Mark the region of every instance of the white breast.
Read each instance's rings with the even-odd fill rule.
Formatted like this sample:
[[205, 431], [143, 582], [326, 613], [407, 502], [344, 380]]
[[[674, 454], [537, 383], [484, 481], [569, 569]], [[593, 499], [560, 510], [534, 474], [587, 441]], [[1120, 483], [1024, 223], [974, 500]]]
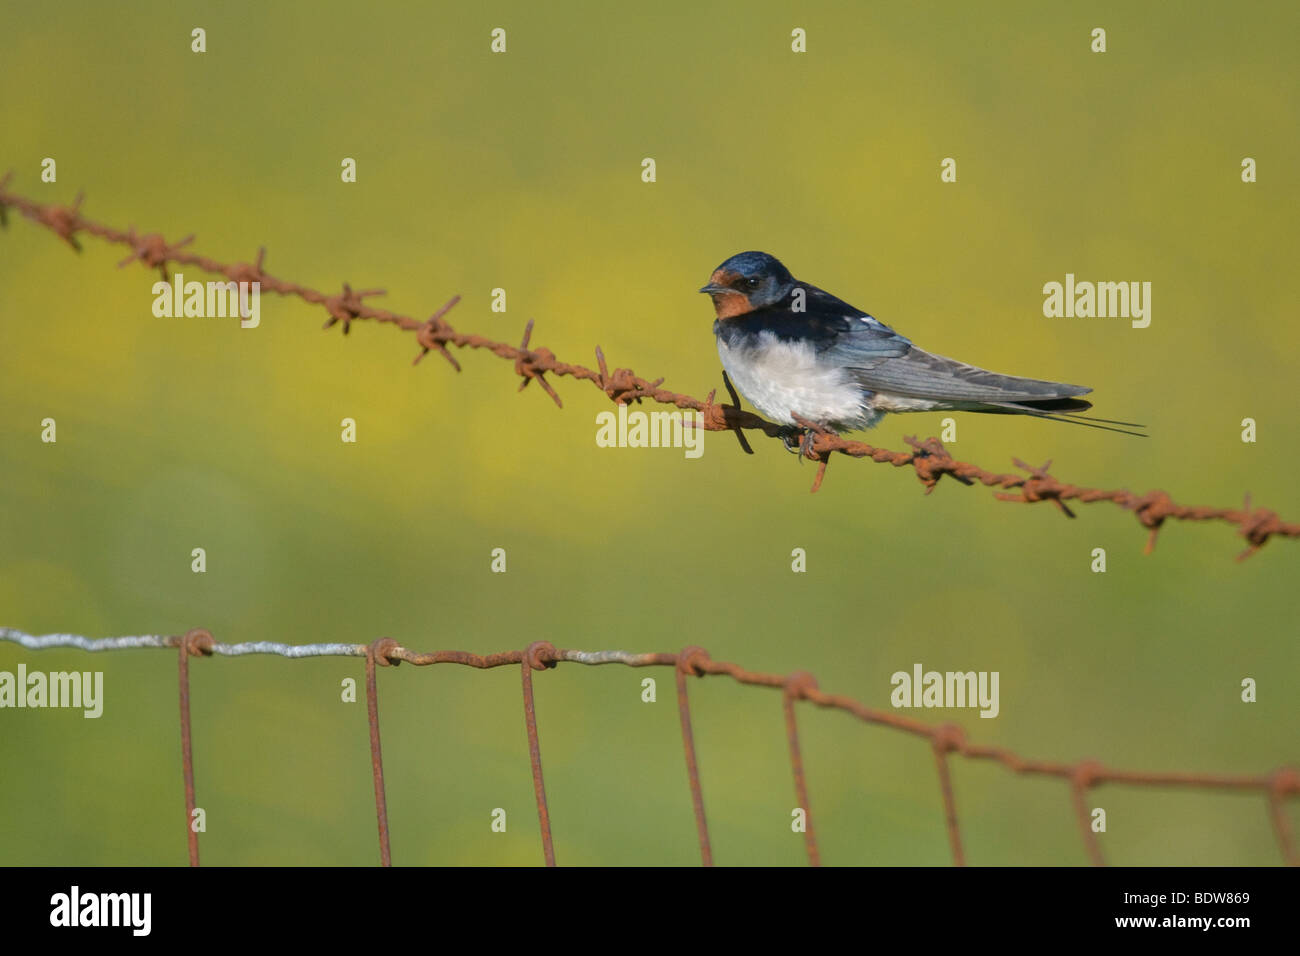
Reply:
[[851, 381], [844, 370], [834, 367], [818, 367], [812, 345], [779, 340], [772, 332], [762, 332], [753, 347], [731, 349], [719, 338], [717, 342], [720, 359], [732, 382], [748, 401], [766, 417], [781, 424], [795, 424], [791, 411], [818, 424], [837, 426], [842, 430], [869, 428], [879, 416], [865, 406], [863, 390]]

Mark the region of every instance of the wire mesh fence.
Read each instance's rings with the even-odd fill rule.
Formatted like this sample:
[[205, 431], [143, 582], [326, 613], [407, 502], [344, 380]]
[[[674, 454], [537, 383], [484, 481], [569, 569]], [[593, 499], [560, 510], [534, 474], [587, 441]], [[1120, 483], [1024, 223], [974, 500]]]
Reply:
[[1300, 768], [1284, 767], [1258, 774], [1227, 774], [1119, 769], [1088, 759], [1072, 762], [1031, 759], [1010, 750], [971, 742], [957, 725], [928, 723], [869, 706], [853, 698], [824, 692], [811, 674], [802, 671], [784, 675], [752, 671], [733, 663], [713, 660], [705, 649], [691, 645], [678, 652], [634, 653], [618, 650], [557, 649], [547, 641], [535, 641], [523, 649], [483, 655], [462, 651], [414, 652], [388, 637], [365, 644], [330, 643], [295, 645], [274, 642], [218, 643], [207, 629], [194, 629], [181, 636], [135, 636], [97, 639], [68, 634], [31, 635], [12, 628], [0, 628], [0, 639], [30, 649], [75, 648], [91, 652], [152, 648], [177, 649], [182, 767], [186, 806], [185, 823], [191, 866], [199, 866], [199, 834], [192, 825], [197, 804], [190, 709], [190, 657], [268, 654], [294, 659], [331, 656], [364, 658], [367, 714], [381, 864], [392, 863], [378, 705], [378, 669], [405, 663], [420, 666], [454, 664], [481, 669], [515, 665], [520, 666], [523, 710], [544, 863], [556, 865], [542, 764], [540, 733], [533, 688], [533, 673], [565, 663], [673, 668], [687, 778], [702, 864], [714, 864], [699, 759], [695, 746], [687, 677], [726, 676], [741, 684], [780, 690], [797, 808], [804, 810], [804, 844], [810, 865], [820, 864], [808, 779], [803, 766], [796, 706], [799, 701], [849, 714], [864, 722], [925, 739], [933, 754], [952, 859], [959, 867], [967, 862], [949, 765], [950, 756], [996, 763], [1017, 774], [1054, 777], [1067, 783], [1072, 808], [1089, 861], [1099, 867], [1105, 862], [1089, 811], [1089, 792], [1103, 784], [1240, 792], [1262, 795], [1282, 861], [1296, 867], [1300, 862], [1286, 804], [1300, 794]]

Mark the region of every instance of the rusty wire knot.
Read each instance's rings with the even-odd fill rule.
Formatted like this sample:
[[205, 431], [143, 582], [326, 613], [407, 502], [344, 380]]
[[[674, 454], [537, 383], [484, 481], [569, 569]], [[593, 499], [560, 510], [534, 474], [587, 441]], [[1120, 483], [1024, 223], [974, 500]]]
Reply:
[[549, 641], [535, 641], [527, 646], [523, 653], [523, 660], [532, 670], [540, 670], [553, 668], [557, 665], [559, 656], [555, 647]]
[[421, 350], [412, 361], [413, 366], [418, 364], [430, 350], [435, 350], [445, 358], [458, 373], [462, 370], [459, 363], [446, 347], [446, 343], [455, 340], [456, 334], [454, 328], [443, 319], [443, 315], [460, 301], [461, 295], [455, 295], [415, 330], [416, 338]]
[[260, 247], [254, 263], [236, 263], [230, 266], [228, 274], [233, 281], [250, 283], [261, 283], [265, 275], [263, 268], [266, 251], [265, 247]]
[[1102, 776], [1103, 766], [1096, 760], [1089, 759], [1081, 761], [1072, 769], [1071, 782], [1073, 786], [1082, 792], [1090, 789], [1096, 785]]
[[1293, 793], [1300, 794], [1300, 769], [1287, 767], [1276, 770], [1271, 776], [1270, 789], [1273, 794], [1280, 798]]
[[626, 405], [633, 401], [640, 403], [647, 392], [638, 385], [636, 376], [631, 369], [623, 368], [617, 368], [612, 375], [605, 377], [602, 383], [604, 392], [616, 403]]
[[[609, 373], [606, 358], [601, 347], [596, 345], [595, 352], [599, 371], [593, 378], [594, 383], [612, 400], [619, 404], [626, 404], [625, 397], [637, 391], [636, 377], [631, 369], [621, 368], [615, 369], [613, 374]], [[641, 397], [632, 394], [633, 399], [639, 402]]]
[[1050, 459], [1041, 466], [1032, 466], [1017, 458], [1013, 458], [1014, 465], [1028, 473], [1030, 477], [1024, 479], [1020, 485], [1021, 495], [1019, 499], [1027, 503], [1033, 503], [1041, 501], [1049, 501], [1068, 518], [1076, 517], [1074, 513], [1065, 503], [1062, 495], [1069, 489], [1048, 473], [1052, 463]]
[[702, 676], [706, 674], [705, 666], [711, 662], [711, 658], [708, 652], [700, 646], [690, 645], [685, 647], [679, 652], [676, 666], [678, 671], [688, 676]]
[[211, 656], [213, 652], [213, 646], [215, 642], [213, 635], [205, 628], [193, 628], [181, 637], [179, 645], [189, 656]]
[[1144, 554], [1150, 554], [1154, 549], [1158, 535], [1166, 518], [1175, 513], [1177, 507], [1170, 496], [1162, 490], [1155, 490], [1139, 498], [1135, 498], [1123, 506], [1134, 512], [1140, 524], [1149, 529], [1148, 539], [1144, 548]]
[[373, 659], [378, 666], [400, 666], [401, 660], [391, 656], [402, 647], [397, 640], [387, 637], [380, 637], [367, 646], [367, 652]]
[[1266, 509], [1252, 510], [1248, 495], [1244, 505], [1245, 512], [1240, 523], [1240, 533], [1252, 546], [1242, 556], [1247, 556], [1260, 548], [1277, 529], [1280, 524], [1276, 512]]
[[743, 430], [746, 426], [746, 417], [756, 418], [738, 406], [715, 402], [702, 409], [706, 422], [706, 428], [713, 430], [731, 430], [735, 432], [742, 443], [742, 447], [747, 449], [746, 454], [754, 454], [745, 438]]
[[363, 314], [366, 308], [363, 299], [367, 297], [386, 294], [386, 290], [380, 289], [358, 290], [354, 291], [349, 284], [345, 282], [341, 293], [326, 297], [322, 303], [331, 316], [321, 328], [328, 329], [341, 321], [343, 334], [348, 334], [350, 330], [350, 322]]
[[664, 376], [648, 383], [641, 379], [630, 369], [617, 367], [611, 375], [608, 369], [606, 359], [602, 349], [598, 345], [595, 350], [598, 366], [598, 372], [590, 378], [611, 400], [621, 405], [627, 405], [634, 401], [640, 403], [644, 397], [654, 398], [655, 391], [665, 380]]
[[81, 252], [82, 248], [75, 236], [75, 232], [80, 228], [80, 208], [84, 200], [84, 193], [79, 192], [72, 206], [68, 207], [50, 206], [41, 213], [40, 220], [45, 224], [77, 252]]
[[932, 745], [937, 754], [945, 754], [949, 752], [964, 752], [966, 745], [965, 733], [960, 726], [950, 723], [946, 723], [933, 728], [931, 735]]
[[195, 239], [195, 234], [190, 234], [178, 242], [169, 244], [161, 234], [153, 233], [142, 236], [136, 234], [133, 226], [128, 231], [127, 239], [133, 253], [119, 262], [117, 267], [122, 268], [136, 261], [140, 261], [148, 268], [158, 268], [164, 281], [168, 281], [169, 277], [166, 267], [168, 260], [174, 258], [176, 253]]
[[925, 487], [927, 495], [931, 493], [943, 475], [950, 475], [965, 485], [970, 485], [971, 481], [959, 473], [960, 463], [955, 460], [938, 438], [932, 437], [922, 440], [913, 435], [904, 437], [904, 441], [913, 449], [910, 462], [918, 478]]
[[1132, 501], [1128, 506], [1135, 514], [1141, 524], [1151, 530], [1158, 530], [1168, 516], [1174, 512], [1174, 503], [1168, 494], [1161, 490], [1156, 490]]
[[435, 317], [431, 317], [416, 330], [417, 343], [421, 346], [421, 351], [413, 360], [412, 364], [418, 364], [431, 350], [436, 351], [449, 362], [457, 373], [462, 370], [459, 363], [446, 347], [446, 343], [454, 338], [455, 332], [448, 324]]
[[796, 671], [786, 676], [782, 684], [783, 693], [786, 697], [794, 700], [803, 699], [819, 689], [817, 680], [809, 671]]
[[536, 380], [543, 389], [559, 407], [563, 407], [561, 399], [544, 376], [546, 369], [555, 367], [556, 359], [554, 353], [545, 348], [532, 350], [528, 348], [535, 320], [529, 319], [520, 345], [516, 352], [513, 371], [523, 379], [517, 391], [523, 391], [531, 381]]

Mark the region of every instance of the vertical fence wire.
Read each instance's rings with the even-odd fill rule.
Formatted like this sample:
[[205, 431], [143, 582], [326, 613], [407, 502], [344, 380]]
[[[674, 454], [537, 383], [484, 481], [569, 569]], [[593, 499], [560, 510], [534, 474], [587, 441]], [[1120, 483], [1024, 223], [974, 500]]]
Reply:
[[367, 648], [365, 656], [365, 676], [368, 723], [381, 862], [382, 867], [391, 867], [391, 849], [378, 713], [376, 667], [377, 660], [382, 661], [385, 666], [391, 664], [386, 652], [397, 646], [397, 642], [387, 638], [381, 638]]
[[688, 674], [703, 676], [693, 668], [692, 658], [704, 653], [701, 648], [690, 646], [680, 652], [675, 672], [677, 697], [684, 752], [702, 862], [705, 867], [714, 866], [694, 741], [686, 679]]
[[547, 642], [533, 642], [524, 652], [521, 665], [524, 712], [530, 759], [545, 865], [553, 868], [556, 863], [542, 769], [532, 678], [532, 670], [554, 666], [555, 648]]
[[1091, 865], [1101, 867], [1106, 865], [1097, 835], [1092, 826], [1091, 816], [1088, 805], [1088, 798], [1093, 782], [1095, 764], [1086, 762], [1077, 767], [1070, 781], [1071, 797], [1083, 842]]
[[810, 866], [820, 866], [820, 857], [815, 835], [813, 819], [803, 764], [795, 713], [795, 701], [809, 689], [816, 689], [816, 683], [811, 674], [804, 672], [798, 672], [785, 679], [783, 691], [783, 705], [791, 763], [795, 783], [796, 799], [803, 814], [804, 836], [805, 846]]
[[190, 867], [199, 867], [199, 848], [196, 815], [196, 801], [190, 700], [189, 657], [193, 654], [205, 653], [212, 643], [212, 635], [203, 629], [192, 629], [180, 640], [178, 656], [178, 673], [183, 783], [186, 808], [186, 827]]
[[1300, 855], [1297, 851], [1292, 828], [1285, 801], [1286, 795], [1300, 792], [1300, 770], [1292, 769], [1282, 769], [1273, 774], [1268, 793], [1268, 805], [1274, 832], [1285, 863], [1290, 866], [1300, 867]]
[[965, 861], [960, 830], [958, 821], [947, 753], [949, 749], [955, 749], [960, 746], [961, 730], [953, 725], [944, 725], [937, 729], [932, 738], [932, 745], [944, 808], [946, 826], [954, 865], [960, 867], [965, 866]]

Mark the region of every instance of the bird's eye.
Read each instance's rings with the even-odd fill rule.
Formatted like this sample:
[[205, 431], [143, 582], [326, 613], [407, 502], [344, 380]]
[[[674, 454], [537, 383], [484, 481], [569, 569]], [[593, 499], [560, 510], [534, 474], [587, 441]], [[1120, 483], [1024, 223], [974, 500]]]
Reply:
[[746, 284], [750, 289], [758, 288], [761, 283], [761, 277], [750, 277], [746, 279]]

